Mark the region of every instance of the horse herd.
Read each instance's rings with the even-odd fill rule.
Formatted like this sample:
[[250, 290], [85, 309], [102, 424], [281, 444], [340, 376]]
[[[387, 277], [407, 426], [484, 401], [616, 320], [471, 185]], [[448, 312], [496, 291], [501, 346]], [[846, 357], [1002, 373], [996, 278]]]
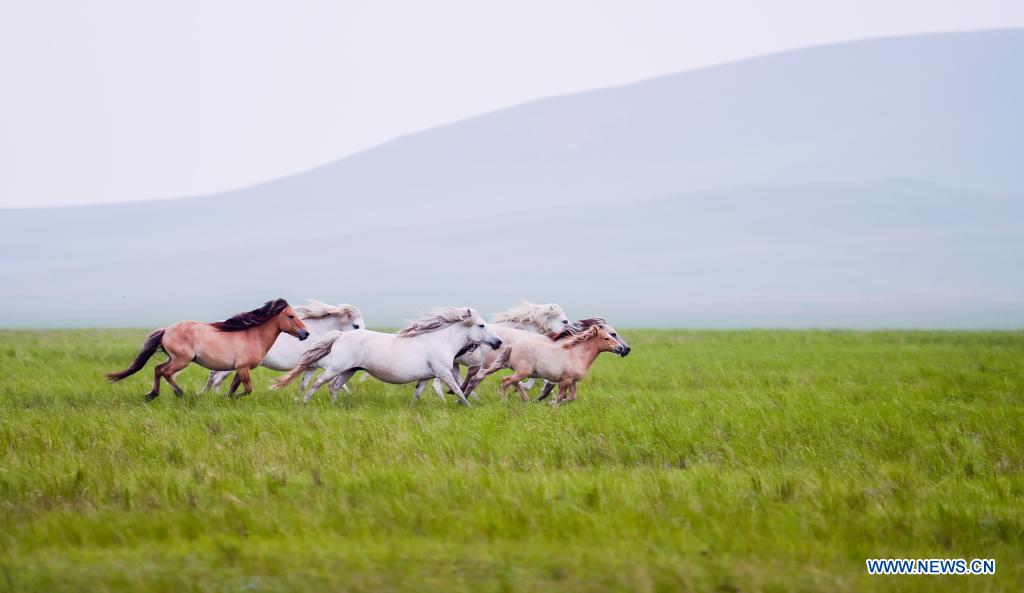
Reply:
[[[555, 405], [575, 401], [578, 384], [601, 352], [611, 352], [625, 357], [631, 349], [614, 327], [598, 317], [571, 323], [559, 305], [524, 302], [486, 322], [474, 309], [466, 307], [442, 307], [411, 323], [395, 334], [367, 330], [360, 310], [351, 305], [332, 306], [313, 299], [307, 306], [292, 307], [283, 299], [273, 299], [261, 307], [213, 324], [184, 320], [150, 333], [129, 368], [106, 375], [114, 383], [140, 371], [157, 350], [163, 350], [169, 358], [155, 367], [153, 389], [145, 396], [148, 402], [159, 396], [162, 378], [180, 397], [183, 391], [174, 378], [193, 361], [211, 371], [205, 391], [215, 391], [234, 370], [229, 395], [233, 396], [241, 384], [244, 395], [252, 392], [251, 370], [257, 366], [288, 372], [273, 383], [279, 389], [301, 376], [302, 402], [307, 404], [319, 388], [328, 383], [332, 400], [358, 370], [390, 384], [416, 383], [412, 398], [415, 402], [431, 380], [438, 396], [444, 401], [443, 383], [463, 404], [469, 406], [467, 398], [487, 376], [505, 368], [514, 372], [502, 379], [502, 395], [505, 400], [514, 385], [523, 401], [529, 401], [528, 392], [535, 378], [546, 382], [538, 401], [547, 398], [556, 385], [559, 389]], [[313, 337], [313, 346], [301, 343]], [[461, 365], [467, 367], [464, 379], [461, 375]]]

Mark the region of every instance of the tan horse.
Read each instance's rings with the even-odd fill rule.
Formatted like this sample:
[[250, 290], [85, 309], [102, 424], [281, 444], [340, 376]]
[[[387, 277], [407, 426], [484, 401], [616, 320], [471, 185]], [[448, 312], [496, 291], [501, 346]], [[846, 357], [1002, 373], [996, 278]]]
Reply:
[[179, 398], [183, 392], [173, 377], [193, 361], [208, 369], [216, 371], [236, 370], [229, 394], [233, 395], [241, 382], [245, 387], [244, 395], [252, 392], [251, 369], [258, 366], [281, 333], [287, 333], [303, 341], [310, 335], [301, 319], [284, 299], [273, 299], [257, 309], [237, 315], [223, 321], [212, 323], [181, 321], [150, 334], [131, 365], [123, 371], [108, 373], [107, 378], [112, 382], [117, 382], [141, 370], [152, 355], [160, 348], [169, 355], [169, 359], [155, 367], [153, 389], [145, 396], [148, 402], [159, 396], [161, 378], [165, 379]]
[[529, 396], [519, 381], [528, 378], [541, 378], [559, 385], [559, 392], [556, 404], [575, 402], [578, 382], [585, 377], [594, 361], [601, 352], [613, 352], [623, 357], [628, 350], [601, 325], [595, 325], [565, 340], [556, 342], [549, 339], [523, 340], [503, 350], [497, 360], [485, 371], [490, 374], [502, 368], [512, 368], [514, 373], [502, 380], [502, 398], [507, 400], [509, 387], [515, 385], [523, 401], [529, 401]]

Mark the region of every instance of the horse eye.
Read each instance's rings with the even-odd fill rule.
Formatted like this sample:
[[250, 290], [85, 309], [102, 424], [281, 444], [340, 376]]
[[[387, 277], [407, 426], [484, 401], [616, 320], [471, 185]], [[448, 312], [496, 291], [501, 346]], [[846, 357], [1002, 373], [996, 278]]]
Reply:
[[562, 320], [563, 325], [564, 324], [568, 324], [568, 320]]
[[294, 319], [294, 315], [288, 315], [289, 320], [290, 319]]
[[613, 337], [617, 337], [617, 333], [613, 333], [611, 334]]
[[354, 324], [354, 329], [358, 329], [361, 327], [357, 324]]
[[483, 328], [486, 326], [483, 324], [479, 324], [478, 326], [479, 328]]

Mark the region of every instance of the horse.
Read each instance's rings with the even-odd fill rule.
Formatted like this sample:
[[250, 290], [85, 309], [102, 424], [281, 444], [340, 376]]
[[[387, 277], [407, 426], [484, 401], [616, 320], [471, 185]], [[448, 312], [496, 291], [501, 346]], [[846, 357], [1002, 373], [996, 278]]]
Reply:
[[[593, 326], [598, 325], [607, 330], [622, 348], [623, 352], [622, 356], [626, 356], [632, 351], [629, 345], [614, 328], [602, 318], [587, 318], [570, 325], [558, 332], [549, 332], [544, 335], [535, 334], [510, 328], [496, 328], [499, 335], [509, 348], [521, 341], [536, 341], [542, 343], [565, 340]], [[500, 353], [485, 350], [481, 352], [482, 362], [475, 373], [467, 374], [466, 380], [462, 386], [464, 393], [471, 393], [490, 374], [483, 370], [493, 365]], [[538, 401], [545, 399], [555, 387], [554, 383], [546, 382]], [[529, 390], [528, 383], [523, 386]]]
[[513, 346], [503, 348], [496, 361], [486, 369], [486, 374], [491, 374], [507, 366], [513, 369], [513, 374], [502, 379], [502, 398], [507, 401], [509, 388], [514, 384], [524, 402], [530, 399], [520, 381], [528, 377], [541, 378], [560, 386], [556, 405], [576, 401], [577, 383], [586, 376], [591, 366], [601, 352], [613, 352], [621, 356], [627, 355], [626, 349], [602, 325], [593, 325], [587, 329], [559, 342], [552, 340], [521, 340]]
[[[623, 357], [628, 356], [631, 351], [631, 347], [629, 345], [617, 330], [603, 319], [604, 318], [590, 318], [577, 321], [572, 327], [555, 334], [549, 334], [549, 337], [556, 342], [569, 338], [581, 330], [586, 330], [593, 326], [599, 326], [606, 330], [619, 344], [623, 349], [621, 356]], [[541, 401], [547, 398], [555, 387], [555, 383], [546, 383], [537, 401]]]
[[[332, 306], [315, 299], [310, 299], [309, 304], [295, 307], [295, 311], [302, 320], [314, 341], [333, 330], [349, 331], [365, 327], [363, 316], [359, 309], [352, 305], [344, 304]], [[277, 371], [287, 371], [293, 368], [307, 348], [297, 338], [283, 332], [276, 340], [261, 362], [261, 366]], [[204, 392], [217, 391], [224, 380], [230, 375], [230, 371], [211, 371]], [[312, 371], [308, 371], [301, 384], [303, 389], [307, 386], [312, 376]]]
[[267, 302], [259, 308], [233, 316], [223, 321], [211, 323], [181, 321], [150, 333], [136, 357], [128, 368], [105, 375], [110, 382], [117, 382], [141, 370], [156, 351], [161, 348], [168, 356], [168, 360], [154, 367], [154, 388], [144, 397], [148, 402], [159, 396], [161, 378], [165, 379], [179, 398], [184, 392], [175, 381], [174, 376], [194, 361], [207, 369], [221, 371], [236, 370], [229, 394], [233, 395], [241, 382], [245, 387], [245, 395], [252, 392], [250, 370], [259, 364], [281, 333], [287, 333], [301, 340], [308, 338], [309, 333], [302, 321], [286, 300], [278, 298]]
[[378, 380], [393, 384], [417, 383], [413, 395], [413, 402], [418, 401], [421, 393], [431, 379], [438, 378], [458, 396], [460, 405], [469, 405], [452, 372], [452, 361], [471, 347], [483, 343], [494, 349], [500, 348], [503, 342], [473, 308], [446, 307], [435, 311], [409, 324], [396, 335], [362, 329], [343, 333], [339, 331], [330, 332], [304, 354], [293, 370], [275, 382], [276, 389], [284, 386], [315, 365], [324, 369], [302, 398], [302, 403], [308, 403], [318, 388], [331, 381], [331, 400], [336, 402], [337, 392], [357, 370], [363, 370]]
[[[551, 332], [560, 332], [569, 326], [569, 321], [561, 306], [553, 303], [537, 304], [522, 299], [519, 305], [513, 307], [504, 312], [492, 316], [491, 323], [503, 341], [515, 340], [519, 332], [528, 332], [536, 334], [545, 334]], [[462, 384], [463, 392], [467, 394], [473, 393], [465, 389], [469, 379], [478, 373], [488, 360], [493, 360], [496, 355], [493, 349], [475, 348], [456, 359], [453, 365], [453, 373]], [[468, 367], [465, 381], [461, 380], [460, 365]], [[435, 380], [433, 386], [436, 393], [442, 396], [439, 382]], [[503, 332], [503, 328], [520, 330], [516, 332]], [[530, 389], [533, 383], [532, 379], [527, 382], [526, 389]]]

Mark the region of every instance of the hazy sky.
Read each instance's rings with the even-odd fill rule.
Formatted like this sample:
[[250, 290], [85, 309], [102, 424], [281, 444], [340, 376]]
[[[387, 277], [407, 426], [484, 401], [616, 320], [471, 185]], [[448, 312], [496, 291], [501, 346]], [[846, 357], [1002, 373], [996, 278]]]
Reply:
[[0, 5], [0, 207], [120, 201], [207, 193], [247, 185], [306, 169], [401, 135], [536, 98], [616, 84], [785, 49], [881, 35], [1024, 26], [1024, 3], [1019, 0], [902, 0], [650, 1], [549, 1], [483, 2], [479, 0], [389, 1], [293, 1], [285, 2], [177, 0], [173, 2], [6, 0]]

